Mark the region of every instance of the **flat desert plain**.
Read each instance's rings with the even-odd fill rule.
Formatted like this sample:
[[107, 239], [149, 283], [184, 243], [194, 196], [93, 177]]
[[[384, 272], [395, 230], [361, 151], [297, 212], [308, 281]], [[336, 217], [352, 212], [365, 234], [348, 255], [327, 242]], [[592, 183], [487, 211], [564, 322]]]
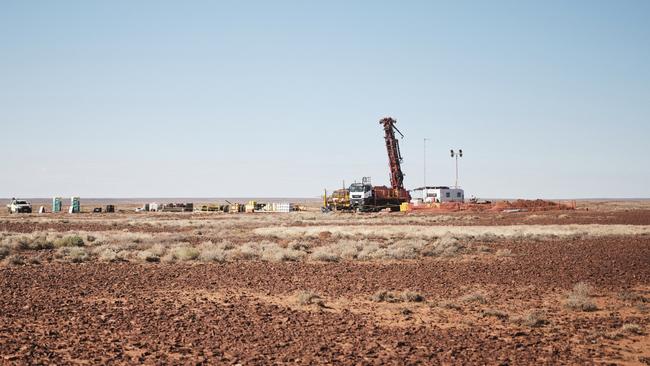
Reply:
[[650, 364], [650, 208], [647, 202], [580, 202], [576, 211], [417, 214], [409, 213], [348, 214], [311, 211], [286, 214], [165, 213], [65, 214], [0, 214], [0, 364], [396, 364]]

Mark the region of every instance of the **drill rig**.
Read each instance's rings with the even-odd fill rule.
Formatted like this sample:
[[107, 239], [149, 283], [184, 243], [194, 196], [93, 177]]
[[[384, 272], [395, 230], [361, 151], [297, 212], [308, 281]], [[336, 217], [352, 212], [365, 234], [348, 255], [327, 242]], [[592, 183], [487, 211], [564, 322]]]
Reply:
[[361, 211], [379, 211], [388, 207], [391, 211], [398, 211], [402, 202], [409, 202], [411, 198], [409, 193], [404, 187], [403, 182], [404, 174], [402, 173], [401, 166], [402, 159], [399, 147], [399, 142], [395, 136], [395, 131], [402, 137], [404, 136], [395, 125], [396, 121], [389, 117], [380, 120], [379, 123], [383, 126], [385, 135], [385, 141], [388, 157], [390, 173], [391, 187], [381, 186], [372, 186], [369, 178], [364, 178], [362, 183], [353, 183], [350, 187], [350, 204], [352, 208]]

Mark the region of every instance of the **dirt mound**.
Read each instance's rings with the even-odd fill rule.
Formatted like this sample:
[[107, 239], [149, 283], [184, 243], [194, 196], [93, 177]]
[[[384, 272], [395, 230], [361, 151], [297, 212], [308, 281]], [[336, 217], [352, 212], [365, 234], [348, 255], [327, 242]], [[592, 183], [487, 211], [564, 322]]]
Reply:
[[538, 211], [555, 210], [571, 210], [575, 209], [575, 200], [569, 203], [549, 201], [540, 199], [532, 200], [527, 200], [520, 199], [513, 201], [502, 201], [496, 202], [492, 208], [493, 211], [514, 210]]

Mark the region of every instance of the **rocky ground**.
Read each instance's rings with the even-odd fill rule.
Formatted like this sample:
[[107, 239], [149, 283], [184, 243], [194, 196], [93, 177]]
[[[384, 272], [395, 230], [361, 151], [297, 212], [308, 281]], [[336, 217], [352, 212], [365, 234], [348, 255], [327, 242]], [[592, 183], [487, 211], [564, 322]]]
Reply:
[[[266, 364], [281, 363], [314, 364], [650, 364], [650, 235], [579, 236], [567, 237], [499, 237], [469, 242], [452, 255], [350, 260], [317, 261], [308, 256], [298, 260], [228, 259], [216, 262], [192, 261], [104, 261], [91, 255], [79, 263], [71, 263], [57, 256], [57, 248], [32, 249], [12, 246], [26, 260], [14, 263], [6, 257], [0, 270], [0, 364]], [[0, 230], [9, 244], [13, 236], [42, 231], [49, 234], [91, 231], [100, 237], [108, 232], [151, 232], [153, 240], [164, 232], [184, 236], [188, 243], [198, 242], [197, 237], [242, 236], [255, 241], [254, 229], [269, 226], [386, 225], [425, 225], [614, 224], [650, 225], [650, 210], [620, 210], [498, 214], [448, 214], [437, 218], [402, 215], [321, 216], [317, 214], [249, 220], [220, 215], [185, 215], [180, 225], [175, 214], [157, 216], [151, 223], [140, 214], [59, 216], [52, 218], [34, 215], [0, 217]], [[324, 235], [309, 240], [325, 245], [336, 238]], [[262, 238], [289, 246], [289, 239]]]

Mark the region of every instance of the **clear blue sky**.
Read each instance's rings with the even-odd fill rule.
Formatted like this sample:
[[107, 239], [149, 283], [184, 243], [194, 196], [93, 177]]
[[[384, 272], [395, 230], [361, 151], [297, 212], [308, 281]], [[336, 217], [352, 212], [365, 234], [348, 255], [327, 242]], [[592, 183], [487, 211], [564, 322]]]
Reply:
[[79, 195], [87, 197], [201, 197], [240, 196], [311, 197], [366, 175], [376, 184], [389, 184], [387, 161], [379, 118], [392, 115], [406, 136], [402, 141], [407, 188], [421, 186], [423, 179], [423, 138], [427, 136], [427, 184], [453, 185], [454, 166], [447, 150], [461, 147], [466, 153], [460, 165], [460, 182], [469, 196], [546, 198], [617, 197], [650, 197], [650, 1], [403, 1], [223, 1], [4, 1], [0, 1], [0, 197], [23, 196]]

